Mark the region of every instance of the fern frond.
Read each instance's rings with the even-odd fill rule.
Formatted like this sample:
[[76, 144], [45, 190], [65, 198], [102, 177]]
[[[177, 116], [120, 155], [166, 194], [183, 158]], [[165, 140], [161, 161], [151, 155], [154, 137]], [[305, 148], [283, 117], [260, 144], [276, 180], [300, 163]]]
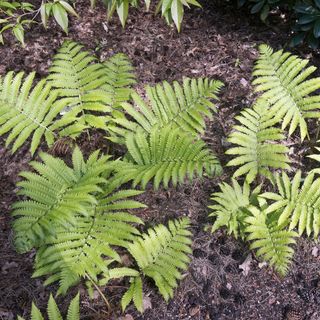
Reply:
[[142, 273], [147, 276], [153, 279], [161, 294], [167, 302], [173, 295], [173, 291], [177, 286], [177, 280], [181, 279], [182, 275], [180, 270], [186, 270], [189, 262], [189, 257], [186, 255], [191, 253], [191, 241], [190, 239], [191, 233], [188, 229], [190, 225], [189, 218], [183, 218], [179, 220], [169, 221], [169, 228], [161, 225], [151, 228], [141, 236], [137, 236], [134, 242], [127, 247], [129, 251], [136, 261]]
[[291, 230], [298, 226], [298, 231], [300, 235], [305, 231], [309, 237], [313, 231], [315, 238], [318, 237], [320, 229], [320, 178], [314, 179], [315, 172], [309, 173], [302, 184], [301, 179], [301, 171], [298, 171], [292, 180], [284, 173], [276, 175], [276, 185], [279, 193], [266, 192], [260, 196], [273, 201], [273, 203], [267, 208], [267, 213], [277, 210], [281, 212], [279, 219], [279, 224], [289, 224], [289, 229]]
[[195, 140], [191, 137], [183, 132], [179, 128], [163, 127], [154, 127], [148, 137], [142, 129], [134, 133], [128, 134], [126, 138], [126, 145], [128, 150], [128, 154], [125, 161], [117, 162], [115, 169], [125, 181], [133, 180], [134, 187], [141, 182], [143, 189], [151, 179], [153, 179], [155, 189], [158, 189], [161, 182], [163, 182], [164, 187], [167, 188], [170, 180], [174, 186], [178, 183], [183, 183], [187, 175], [191, 181], [195, 174], [202, 175], [205, 170], [207, 174], [214, 175], [219, 175], [222, 169], [218, 160], [215, 156], [206, 146], [202, 140]]
[[205, 128], [205, 124], [204, 117], [212, 117], [211, 111], [216, 111], [215, 105], [210, 101], [213, 99], [217, 100], [217, 94], [223, 84], [219, 81], [210, 80], [206, 78], [193, 79], [185, 78], [182, 85], [176, 81], [171, 85], [166, 81], [153, 87], [146, 86], [146, 91], [148, 102], [144, 102], [142, 98], [136, 93], [131, 94], [133, 101], [136, 107], [126, 104], [122, 105], [124, 110], [134, 121], [128, 120], [123, 114], [115, 117], [113, 121], [117, 125], [109, 129], [115, 133], [110, 139], [116, 142], [124, 143], [124, 138], [128, 133], [143, 129], [149, 134], [156, 125], [160, 128], [169, 126], [181, 128], [179, 129], [195, 135], [203, 133]]
[[209, 216], [217, 217], [212, 227], [212, 233], [222, 227], [226, 227], [229, 234], [233, 234], [237, 239], [239, 235], [243, 238], [245, 226], [245, 218], [250, 214], [249, 207], [254, 204], [260, 189], [259, 187], [251, 192], [249, 184], [245, 182], [244, 183], [242, 188], [235, 179], [232, 179], [232, 185], [225, 183], [220, 184], [220, 192], [213, 193], [211, 197], [215, 204], [208, 207], [214, 211]]
[[136, 276], [138, 277], [131, 278], [131, 283], [129, 288], [123, 296], [121, 300], [122, 311], [123, 310], [124, 311], [131, 301], [133, 301], [135, 306], [139, 312], [143, 313], [143, 297], [142, 280], [140, 276]]
[[[79, 307], [79, 292], [71, 301], [69, 306], [66, 320], [80, 320]], [[52, 295], [51, 294], [48, 302], [47, 311], [47, 312], [49, 320], [63, 320], [63, 319], [60, 312], [58, 307]], [[33, 302], [32, 307], [31, 316], [31, 320], [44, 320], [44, 319], [40, 311], [35, 305]], [[21, 317], [18, 317], [18, 320], [25, 320]]]
[[76, 224], [76, 214], [87, 217], [91, 214], [91, 206], [97, 203], [94, 195], [102, 191], [100, 187], [107, 181], [101, 176], [109, 170], [108, 165], [108, 157], [104, 156], [98, 157], [99, 151], [94, 152], [85, 163], [84, 159], [80, 150], [77, 147], [73, 153], [73, 161], [74, 167], [70, 168], [60, 159], [45, 153], [40, 154], [41, 162], [32, 161], [30, 164], [36, 172], [21, 172], [20, 175], [25, 179], [17, 184], [21, 188], [18, 194], [27, 198], [27, 200], [18, 201], [12, 205], [13, 210], [12, 216], [16, 218], [13, 225], [15, 233], [15, 239], [16, 247], [19, 252], [25, 252], [36, 246], [51, 234], [55, 235], [55, 226], [59, 225], [66, 229]]
[[75, 119], [70, 117], [62, 122], [56, 122], [54, 121], [59, 114], [67, 105], [67, 101], [56, 101], [58, 93], [56, 90], [52, 90], [51, 86], [44, 80], [41, 81], [32, 89], [34, 82], [35, 73], [31, 73], [23, 81], [24, 75], [23, 71], [14, 76], [14, 72], [9, 72], [2, 80], [0, 77], [0, 135], [8, 134], [6, 141], [6, 146], [11, 145], [12, 153], [19, 149], [31, 136], [31, 145], [30, 150], [33, 155], [39, 145], [42, 137], [45, 137], [48, 145], [51, 145], [57, 136], [55, 132], [73, 124]]
[[236, 118], [240, 124], [234, 126], [234, 131], [229, 136], [228, 141], [238, 146], [227, 150], [226, 154], [237, 156], [226, 165], [231, 166], [240, 166], [235, 172], [233, 177], [237, 177], [242, 175], [246, 175], [246, 179], [250, 184], [258, 174], [270, 177], [271, 175], [269, 168], [280, 169], [289, 169], [289, 160], [286, 154], [289, 150], [283, 145], [275, 142], [284, 138], [280, 129], [274, 127], [275, 121], [269, 111], [263, 104], [256, 104], [253, 109], [249, 108], [242, 111], [240, 116]]
[[107, 60], [103, 62], [103, 67], [104, 65], [106, 76], [107, 74], [106, 80], [107, 84], [103, 86], [103, 89], [107, 91], [111, 98], [111, 106], [116, 109], [121, 103], [126, 102], [130, 99], [132, 92], [131, 86], [136, 83], [136, 79], [134, 73], [134, 69], [130, 61], [126, 55], [121, 53], [113, 56]]
[[63, 225], [55, 228], [55, 236], [48, 236], [37, 253], [35, 267], [34, 277], [49, 275], [48, 279], [45, 282], [45, 286], [58, 280], [60, 285], [58, 293], [65, 294], [69, 287], [77, 283], [82, 278], [88, 278], [96, 283], [98, 282], [98, 276], [103, 273], [109, 277], [119, 277], [115, 273], [110, 271], [107, 267], [114, 261], [120, 261], [119, 254], [110, 246], [115, 245], [125, 247], [132, 241], [139, 232], [132, 224], [135, 223], [143, 223], [140, 219], [127, 212], [132, 209], [145, 207], [144, 205], [136, 201], [128, 199], [142, 192], [135, 190], [126, 190], [116, 191], [108, 185], [104, 189], [102, 195], [97, 197], [97, 205], [92, 206], [93, 213], [86, 216], [79, 214], [75, 216], [74, 223], [66, 229]]
[[[58, 90], [60, 99], [69, 101], [67, 108], [63, 111], [65, 112], [64, 118], [72, 118], [76, 117], [92, 127], [106, 128], [105, 124], [107, 120], [104, 114], [112, 111], [112, 96], [102, 88], [108, 83], [108, 76], [107, 71], [102, 64], [96, 62], [96, 59], [86, 51], [82, 51], [82, 46], [73, 41], [65, 41], [62, 46], [54, 57], [52, 65], [49, 71], [48, 79], [51, 85]], [[102, 112], [104, 116], [97, 116], [86, 113], [89, 111]]]
[[278, 224], [278, 219], [279, 215], [275, 213], [268, 214], [264, 211], [252, 206], [251, 211], [252, 215], [247, 217], [245, 220], [248, 225], [245, 231], [247, 234], [247, 240], [252, 242], [250, 246], [251, 249], [257, 249], [256, 255], [263, 258], [263, 259], [271, 264], [275, 269], [278, 272], [283, 276], [287, 273], [294, 251], [291, 245], [296, 243], [295, 239], [298, 235], [296, 232], [287, 230], [284, 226]]
[[256, 78], [253, 82], [256, 87], [256, 91], [263, 93], [260, 99], [266, 106], [270, 105], [270, 112], [277, 121], [282, 121], [282, 130], [289, 126], [289, 136], [299, 127], [302, 141], [308, 135], [308, 131], [306, 122], [306, 118], [320, 118], [320, 95], [309, 95], [320, 89], [320, 78], [306, 79], [316, 70], [315, 66], [307, 67], [309, 61], [301, 59], [296, 56], [282, 50], [275, 52], [266, 45], [260, 45], [260, 56], [256, 64], [253, 74]]

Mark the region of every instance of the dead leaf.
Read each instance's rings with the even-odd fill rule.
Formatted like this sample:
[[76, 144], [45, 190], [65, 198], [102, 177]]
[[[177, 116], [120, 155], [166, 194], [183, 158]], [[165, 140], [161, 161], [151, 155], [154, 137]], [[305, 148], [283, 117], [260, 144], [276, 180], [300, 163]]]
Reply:
[[314, 257], [318, 257], [319, 252], [319, 248], [315, 246], [312, 248], [312, 256]]
[[200, 310], [200, 307], [198, 306], [196, 307], [194, 307], [189, 310], [189, 315], [192, 317], [198, 314], [199, 314]]
[[126, 315], [120, 318], [119, 320], [134, 320], [134, 319], [130, 314], [126, 314]]
[[242, 272], [243, 275], [247, 276], [250, 270], [250, 266], [252, 261], [252, 256], [250, 253], [245, 260], [240, 266], [239, 264], [239, 269], [240, 269], [244, 270]]
[[145, 296], [143, 298], [143, 309], [144, 311], [148, 309], [152, 309], [152, 305], [151, 300], [149, 297]]

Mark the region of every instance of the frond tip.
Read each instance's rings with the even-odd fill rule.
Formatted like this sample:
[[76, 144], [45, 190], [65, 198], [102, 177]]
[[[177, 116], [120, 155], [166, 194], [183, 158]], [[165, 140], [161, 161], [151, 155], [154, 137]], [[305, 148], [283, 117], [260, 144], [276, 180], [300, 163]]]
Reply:
[[267, 214], [265, 211], [255, 207], [251, 209], [252, 215], [246, 218], [246, 222], [248, 225], [245, 231], [247, 234], [247, 240], [251, 242], [250, 249], [257, 249], [256, 253], [258, 257], [262, 257], [265, 261], [269, 262], [282, 277], [287, 273], [289, 265], [294, 253], [294, 249], [290, 246], [296, 243], [295, 238], [299, 235], [293, 231], [286, 230], [283, 225], [278, 225], [278, 213]]
[[[70, 303], [67, 314], [66, 320], [80, 320], [79, 305], [79, 299], [80, 297], [79, 292], [72, 300]], [[63, 318], [57, 305], [52, 295], [51, 294], [48, 302], [47, 309], [48, 319], [51, 320], [63, 320]], [[40, 311], [33, 302], [32, 306], [31, 315], [31, 320], [44, 320], [44, 318]], [[24, 318], [18, 316], [18, 320], [24, 320]]]
[[307, 79], [317, 69], [313, 66], [307, 67], [309, 61], [301, 59], [296, 56], [282, 50], [275, 52], [266, 45], [260, 45], [260, 56], [256, 63], [253, 75], [257, 78], [252, 82], [256, 87], [256, 91], [263, 92], [262, 96], [259, 98], [266, 106], [270, 106], [270, 112], [277, 121], [282, 121], [282, 130], [289, 126], [289, 136], [299, 127], [300, 129], [300, 135], [302, 140], [308, 135], [308, 131], [306, 121], [307, 118], [320, 118], [320, 95], [309, 95], [315, 92], [320, 88], [320, 78]]
[[235, 178], [242, 175], [246, 175], [247, 182], [251, 183], [258, 174], [268, 177], [272, 176], [269, 168], [280, 169], [289, 169], [289, 160], [286, 154], [289, 150], [286, 146], [275, 142], [284, 138], [282, 131], [274, 126], [277, 121], [274, 120], [268, 109], [262, 104], [256, 104], [253, 109], [249, 108], [243, 110], [237, 118], [240, 124], [233, 127], [234, 131], [228, 136], [228, 141], [238, 146], [227, 150], [226, 154], [237, 156], [226, 165], [231, 166], [240, 166], [235, 172], [233, 176]]
[[166, 301], [173, 296], [173, 291], [177, 286], [177, 280], [182, 279], [181, 270], [186, 270], [188, 266], [189, 260], [188, 254], [192, 252], [190, 247], [191, 243], [190, 237], [191, 233], [188, 229], [190, 225], [189, 218], [184, 218], [177, 220], [169, 221], [169, 228], [161, 225], [151, 228], [141, 236], [137, 236], [136, 240], [127, 248], [136, 261], [142, 273], [146, 276], [151, 277], [154, 281], [160, 292]]

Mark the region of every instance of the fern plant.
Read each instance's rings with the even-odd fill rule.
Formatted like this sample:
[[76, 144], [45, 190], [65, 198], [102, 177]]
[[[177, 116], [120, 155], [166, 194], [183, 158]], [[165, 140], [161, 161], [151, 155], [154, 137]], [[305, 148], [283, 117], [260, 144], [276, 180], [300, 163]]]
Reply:
[[[132, 93], [132, 99], [137, 108], [129, 104], [123, 104], [124, 113], [118, 114], [113, 120], [115, 124], [112, 128], [111, 124], [108, 129], [114, 133], [109, 139], [115, 142], [124, 143], [126, 135], [131, 132], [136, 132], [139, 128], [149, 134], [154, 127], [166, 127], [168, 126], [177, 127], [181, 130], [196, 136], [203, 133], [206, 125], [203, 117], [211, 117], [211, 111], [216, 111], [215, 105], [211, 101], [211, 99], [218, 99], [216, 94], [218, 93], [223, 84], [219, 81], [199, 78], [200, 79], [193, 79], [185, 78], [182, 85], [175, 81], [172, 85], [165, 81], [161, 84], [159, 84], [154, 87], [146, 86], [146, 93], [149, 103], [144, 102], [142, 98], [136, 93]], [[128, 114], [133, 120], [128, 119], [124, 114]]]
[[232, 180], [232, 185], [224, 184], [220, 185], [221, 192], [214, 193], [212, 199], [216, 203], [208, 207], [214, 211], [209, 215], [216, 217], [212, 230], [214, 232], [221, 227], [226, 227], [229, 234], [233, 233], [237, 238], [239, 234], [242, 239], [250, 243], [250, 248], [256, 251], [257, 256], [270, 263], [279, 274], [283, 276], [287, 273], [289, 265], [291, 262], [294, 251], [292, 247], [298, 234], [288, 228], [286, 223], [281, 223], [280, 219], [281, 213], [276, 207], [269, 206], [264, 198], [264, 194], [260, 194], [260, 186], [251, 191], [249, 185], [245, 182], [242, 188], [236, 180]]
[[202, 140], [195, 140], [191, 137], [181, 132], [179, 128], [172, 128], [168, 126], [162, 128], [154, 127], [149, 135], [146, 135], [143, 130], [139, 130], [135, 133], [128, 134], [126, 138], [126, 145], [128, 153], [124, 161], [116, 163], [115, 169], [121, 178], [125, 181], [133, 180], [133, 185], [135, 186], [140, 183], [144, 189], [149, 180], [153, 179], [154, 188], [158, 189], [161, 181], [166, 189], [170, 180], [175, 187], [179, 183], [183, 183], [187, 174], [191, 181], [195, 173], [202, 177], [204, 171], [208, 174], [219, 175], [222, 170], [220, 163], [213, 153], [207, 148]]
[[289, 126], [289, 136], [299, 127], [302, 141], [308, 134], [306, 118], [319, 118], [320, 114], [320, 95], [310, 95], [320, 89], [320, 83], [319, 78], [306, 79], [317, 69], [314, 66], [306, 67], [309, 61], [301, 59], [296, 56], [282, 50], [275, 52], [266, 45], [260, 45], [260, 56], [256, 64], [253, 74], [256, 78], [253, 82], [256, 87], [256, 91], [263, 92], [260, 99], [266, 106], [270, 106], [270, 112], [275, 119], [282, 122], [282, 130]]
[[62, 160], [45, 153], [40, 154], [41, 162], [34, 161], [29, 164], [37, 171], [35, 172], [26, 171], [19, 174], [26, 179], [16, 184], [21, 188], [18, 194], [28, 199], [14, 203], [12, 207], [15, 210], [11, 213], [16, 219], [14, 222], [13, 227], [16, 234], [15, 241], [16, 247], [19, 252], [24, 252], [28, 251], [33, 247], [37, 247], [51, 234], [54, 238], [56, 234], [55, 229], [56, 225], [62, 226], [65, 230], [75, 225], [77, 221], [75, 216], [79, 215], [85, 217], [92, 215], [92, 206], [97, 203], [95, 194], [102, 192], [101, 186], [106, 183], [106, 179], [102, 176], [108, 171], [108, 156], [101, 156], [99, 159], [99, 152], [94, 152], [85, 163], [80, 149], [76, 148], [72, 155], [73, 169], [66, 165]]
[[[173, 291], [177, 286], [177, 280], [182, 279], [181, 270], [186, 270], [189, 262], [188, 254], [192, 252], [190, 247], [191, 243], [190, 237], [191, 233], [188, 229], [190, 225], [189, 218], [183, 218], [179, 220], [169, 221], [169, 228], [161, 225], [151, 228], [144, 234], [136, 238], [135, 241], [128, 246], [128, 250], [136, 261], [142, 274], [153, 279], [161, 294], [167, 302], [173, 295]], [[131, 284], [128, 290], [122, 298], [122, 305], [123, 311], [132, 299], [138, 310], [142, 311], [142, 282], [140, 276], [132, 279]]]
[[6, 146], [12, 145], [12, 153], [18, 150], [31, 136], [31, 145], [30, 150], [33, 155], [40, 143], [42, 137], [45, 137], [47, 144], [50, 146], [58, 135], [55, 131], [71, 135], [83, 128], [79, 125], [74, 125], [74, 118], [70, 117], [67, 119], [55, 121], [61, 111], [67, 107], [67, 101], [57, 101], [58, 91], [52, 89], [50, 85], [45, 80], [41, 80], [33, 89], [35, 73], [28, 75], [23, 82], [24, 74], [22, 71], [15, 76], [13, 72], [9, 72], [2, 80], [0, 76], [0, 135], [8, 134], [6, 141]]
[[[68, 320], [80, 320], [79, 305], [79, 292], [72, 300], [70, 303], [68, 310], [67, 315], [65, 319]], [[63, 320], [63, 318], [57, 305], [52, 295], [50, 295], [47, 308], [48, 319], [51, 320]], [[31, 312], [31, 320], [44, 320], [44, 318], [40, 311], [33, 302]], [[19, 316], [18, 315], [18, 320], [23, 320], [25, 319]]]
[[279, 224], [289, 224], [289, 229], [292, 230], [298, 226], [299, 236], [305, 231], [309, 237], [313, 233], [315, 238], [318, 237], [320, 229], [320, 214], [319, 210], [320, 202], [320, 178], [314, 179], [315, 173], [311, 171], [306, 177], [302, 184], [301, 171], [298, 171], [291, 181], [285, 172], [276, 176], [276, 184], [278, 192], [279, 193], [269, 192], [264, 193], [260, 196], [273, 202], [266, 211], [267, 213], [276, 209], [280, 211]]
[[[132, 72], [132, 68], [129, 62], [124, 55], [118, 55], [113, 57], [104, 63], [97, 63], [95, 58], [86, 51], [82, 51], [82, 46], [72, 41], [66, 41], [55, 55], [48, 79], [53, 87], [58, 89], [59, 93], [59, 97], [68, 102], [68, 107], [63, 111], [67, 114], [63, 118], [72, 118], [77, 117], [79, 121], [92, 127], [107, 129], [106, 122], [109, 120], [107, 116], [120, 101], [126, 101], [131, 93], [130, 87], [135, 81]], [[100, 116], [92, 114], [92, 112], [100, 112]]]
[[250, 183], [254, 180], [257, 175], [263, 175], [270, 178], [272, 175], [269, 168], [280, 169], [289, 169], [289, 160], [286, 154], [289, 151], [288, 148], [281, 144], [275, 142], [284, 139], [282, 131], [274, 126], [277, 121], [263, 103], [258, 103], [252, 108], [247, 108], [241, 112], [241, 115], [235, 118], [239, 121], [239, 125], [235, 125], [232, 129], [236, 130], [229, 135], [228, 141], [238, 146], [231, 148], [225, 152], [229, 155], [237, 156], [226, 165], [231, 166], [241, 166], [234, 172], [233, 178], [246, 174], [246, 180]]

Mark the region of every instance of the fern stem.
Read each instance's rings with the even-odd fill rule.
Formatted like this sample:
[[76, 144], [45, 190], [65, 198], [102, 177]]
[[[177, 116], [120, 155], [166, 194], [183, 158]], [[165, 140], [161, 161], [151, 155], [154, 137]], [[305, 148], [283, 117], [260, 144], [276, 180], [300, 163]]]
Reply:
[[109, 312], [111, 309], [111, 307], [107, 299], [101, 290], [97, 285], [92, 279], [87, 272], [86, 274], [85, 272], [85, 275], [88, 279], [93, 285], [100, 295], [104, 301], [108, 309]]

